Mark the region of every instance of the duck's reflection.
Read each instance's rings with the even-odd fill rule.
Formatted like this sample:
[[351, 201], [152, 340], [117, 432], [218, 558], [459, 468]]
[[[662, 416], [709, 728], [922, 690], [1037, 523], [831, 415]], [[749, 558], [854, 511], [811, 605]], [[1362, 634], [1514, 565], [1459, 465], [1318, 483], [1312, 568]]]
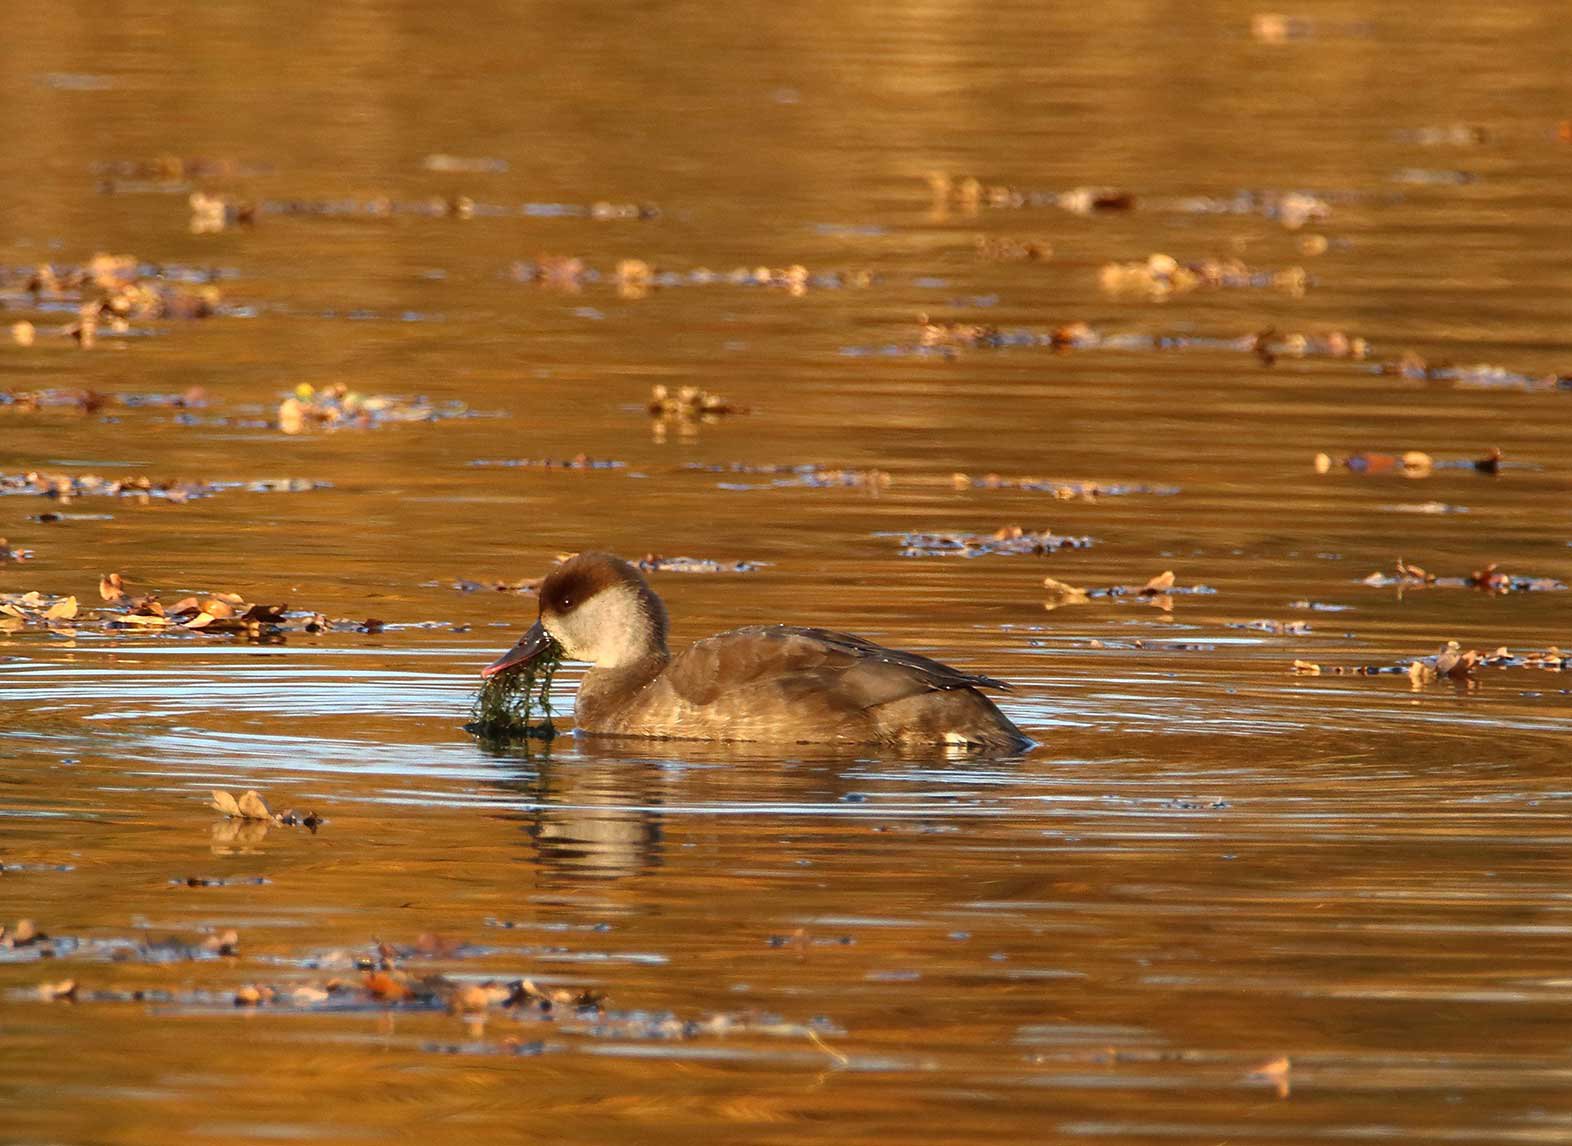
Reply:
[[[733, 807], [761, 803], [823, 814], [826, 808], [861, 801], [868, 768], [909, 765], [916, 761], [950, 767], [977, 756], [939, 749], [923, 753], [869, 754], [867, 747], [781, 746], [564, 736], [548, 743], [483, 747], [510, 768], [491, 783], [493, 790], [513, 795], [523, 807], [502, 813], [504, 819], [522, 823], [543, 882], [558, 884], [621, 879], [646, 874], [665, 862], [668, 847], [665, 808], [676, 806], [687, 812], [702, 813], [706, 805]], [[989, 758], [991, 768], [1022, 757]]]
[[521, 821], [531, 845], [531, 858], [546, 878], [561, 882], [619, 879], [644, 873], [661, 864], [663, 838], [659, 769], [638, 753], [584, 752], [572, 737], [561, 737], [553, 743], [487, 747], [490, 753], [517, 763], [515, 774], [495, 781], [492, 787], [524, 798], [524, 810], [506, 813], [504, 818]]

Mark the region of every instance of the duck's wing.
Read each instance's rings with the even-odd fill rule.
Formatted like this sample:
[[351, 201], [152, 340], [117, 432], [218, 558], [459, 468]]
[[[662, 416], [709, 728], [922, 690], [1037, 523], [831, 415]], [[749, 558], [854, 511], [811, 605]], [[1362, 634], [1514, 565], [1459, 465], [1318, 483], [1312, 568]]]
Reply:
[[926, 692], [986, 688], [1008, 690], [1010, 685], [990, 677], [966, 673], [926, 657], [886, 647], [850, 634], [821, 629], [775, 625], [740, 628], [698, 642], [678, 656], [664, 675], [672, 688], [688, 703], [703, 706], [737, 693], [772, 693], [783, 698], [816, 696], [846, 710], [866, 710]]

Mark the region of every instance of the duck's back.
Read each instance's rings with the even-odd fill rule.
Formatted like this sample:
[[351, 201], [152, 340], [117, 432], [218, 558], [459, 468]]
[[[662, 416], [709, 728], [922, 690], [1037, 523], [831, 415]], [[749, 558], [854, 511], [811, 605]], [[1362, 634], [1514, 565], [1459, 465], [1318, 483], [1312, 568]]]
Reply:
[[978, 689], [1009, 687], [991, 678], [964, 673], [925, 657], [885, 647], [849, 634], [788, 626], [754, 626], [730, 631], [698, 642], [671, 660], [662, 672], [639, 687], [596, 669], [586, 679], [579, 703], [581, 725], [587, 732], [742, 741], [882, 743], [950, 743], [1009, 749], [1031, 743]]

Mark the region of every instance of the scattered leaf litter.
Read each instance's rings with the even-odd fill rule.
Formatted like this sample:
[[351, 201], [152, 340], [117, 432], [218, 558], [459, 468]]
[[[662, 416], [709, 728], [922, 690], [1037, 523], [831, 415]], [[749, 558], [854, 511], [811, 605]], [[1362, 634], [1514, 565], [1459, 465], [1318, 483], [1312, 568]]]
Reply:
[[1045, 239], [1008, 236], [977, 235], [973, 241], [977, 254], [984, 259], [1003, 262], [1029, 262], [1044, 261], [1052, 257], [1053, 245]]
[[136, 475], [120, 478], [108, 478], [92, 474], [74, 474], [32, 471], [25, 473], [0, 473], [0, 496], [33, 495], [48, 497], [62, 503], [69, 503], [80, 497], [105, 497], [135, 500], [144, 504], [156, 501], [178, 504], [228, 491], [271, 493], [306, 492], [327, 487], [332, 483], [303, 479], [267, 479], [252, 481], [216, 481], [157, 479]]
[[1572, 390], [1572, 372], [1561, 371], [1545, 374], [1528, 373], [1493, 364], [1455, 365], [1446, 360], [1429, 360], [1411, 349], [1395, 360], [1382, 362], [1377, 369], [1379, 373], [1398, 376], [1414, 381], [1435, 382], [1451, 382], [1462, 388], [1503, 388], [1523, 390]]
[[1336, 459], [1324, 451], [1314, 456], [1313, 465], [1316, 473], [1325, 474], [1338, 467], [1354, 474], [1369, 475], [1399, 474], [1411, 478], [1429, 477], [1434, 470], [1468, 470], [1490, 474], [1498, 474], [1503, 466], [1503, 452], [1498, 446], [1480, 457], [1469, 459], [1438, 459], [1423, 451], [1411, 450], [1398, 454], [1361, 451]]
[[133, 256], [100, 253], [81, 264], [40, 264], [30, 267], [0, 267], [0, 308], [29, 310], [37, 314], [65, 314], [66, 322], [43, 328], [32, 322], [12, 325], [12, 338], [18, 345], [31, 346], [40, 335], [69, 337], [84, 349], [92, 348], [100, 334], [124, 335], [135, 322], [199, 319], [242, 312], [225, 304], [215, 280], [222, 272], [145, 263]]
[[674, 391], [662, 383], [652, 387], [648, 410], [651, 417], [662, 419], [714, 422], [725, 415], [749, 413], [748, 408], [736, 405], [720, 395], [695, 386], [683, 386]]
[[635, 300], [644, 298], [658, 290], [695, 287], [729, 287], [776, 290], [797, 298], [814, 291], [867, 289], [879, 280], [871, 270], [856, 268], [811, 269], [800, 263], [782, 267], [759, 264], [719, 271], [704, 267], [681, 270], [664, 268], [639, 258], [623, 258], [609, 270], [599, 269], [579, 255], [543, 254], [532, 260], [514, 261], [505, 272], [511, 280], [574, 294], [591, 287], [611, 287], [621, 298]]
[[[457, 591], [466, 593], [487, 592], [498, 592], [522, 594], [536, 594], [544, 578], [534, 577], [527, 577], [513, 580], [501, 579], [483, 581], [461, 578], [447, 583], [448, 587]], [[424, 582], [423, 587], [434, 587], [439, 582]]]
[[205, 388], [194, 386], [179, 394], [134, 392], [107, 394], [83, 388], [57, 387], [0, 390], [0, 410], [24, 413], [57, 410], [91, 414], [112, 406], [128, 408], [158, 407], [180, 409], [192, 409], [206, 407], [208, 400]]
[[389, 630], [440, 627], [434, 622], [392, 624], [376, 618], [356, 619], [331, 618], [321, 613], [289, 610], [284, 604], [249, 604], [240, 594], [224, 592], [190, 595], [166, 606], [155, 593], [137, 596], [127, 593], [122, 575], [113, 572], [100, 579], [99, 590], [102, 606], [83, 606], [75, 596], [46, 594], [36, 591], [0, 594], [0, 633], [16, 633], [30, 628], [43, 629], [57, 636], [74, 636], [79, 629], [107, 635], [192, 636], [232, 636], [272, 643], [283, 641], [288, 634], [354, 633], [377, 634]]
[[1154, 253], [1144, 260], [1129, 262], [1112, 262], [1104, 265], [1099, 272], [1099, 284], [1104, 291], [1114, 294], [1138, 293], [1159, 300], [1199, 290], [1276, 289], [1296, 297], [1303, 296], [1311, 284], [1310, 277], [1303, 267], [1295, 266], [1273, 271], [1254, 270], [1237, 258], [1210, 258], [1183, 264], [1168, 254]]
[[1115, 585], [1088, 589], [1072, 585], [1051, 577], [1044, 578], [1043, 586], [1046, 594], [1043, 606], [1047, 611], [1070, 605], [1086, 604], [1094, 600], [1109, 600], [1116, 604], [1133, 603], [1148, 605], [1166, 612], [1172, 612], [1175, 596], [1212, 595], [1217, 590], [1203, 584], [1188, 586], [1177, 585], [1174, 571], [1166, 570], [1140, 585]]
[[[1047, 348], [1061, 353], [1106, 350], [1137, 352], [1163, 351], [1168, 352], [1198, 351], [1248, 353], [1269, 367], [1282, 358], [1325, 358], [1362, 361], [1370, 352], [1365, 339], [1336, 330], [1319, 333], [1281, 332], [1272, 327], [1240, 336], [1222, 337], [1182, 333], [1166, 334], [1102, 331], [1085, 322], [1072, 322], [1044, 329], [1005, 329], [990, 324], [944, 321], [920, 313], [918, 352], [950, 354], [967, 349]], [[873, 350], [851, 348], [848, 353], [869, 353]]]
[[350, 389], [346, 383], [336, 383], [321, 389], [302, 383], [279, 404], [276, 416], [276, 427], [286, 435], [296, 435], [315, 430], [372, 429], [394, 424], [435, 421], [472, 416], [465, 403], [454, 401], [434, 403], [423, 397], [405, 398], [376, 395], [363, 395]]
[[936, 211], [973, 215], [982, 210], [1016, 210], [1053, 207], [1082, 217], [1139, 210], [1153, 213], [1256, 215], [1278, 222], [1288, 230], [1298, 230], [1311, 222], [1326, 222], [1333, 213], [1332, 198], [1323, 193], [1274, 189], [1240, 190], [1228, 195], [1175, 197], [1139, 197], [1130, 190], [1112, 186], [1083, 186], [1060, 191], [1025, 188], [987, 182], [975, 176], [933, 170], [925, 176]]
[[1276, 636], [1294, 635], [1310, 635], [1313, 631], [1311, 624], [1306, 621], [1286, 621], [1271, 619], [1257, 619], [1241, 622], [1227, 622], [1226, 628], [1260, 632]]
[[667, 557], [655, 554], [647, 554], [634, 562], [639, 569], [646, 572], [692, 574], [749, 573], [768, 566], [767, 562], [740, 560], [730, 561], [682, 556]]
[[1474, 680], [1477, 669], [1530, 669], [1553, 672], [1572, 671], [1572, 654], [1564, 653], [1556, 646], [1516, 653], [1503, 646], [1489, 653], [1463, 649], [1459, 641], [1447, 641], [1434, 655], [1399, 659], [1395, 664], [1326, 664], [1299, 659], [1292, 662], [1291, 671], [1299, 675], [1405, 675], [1417, 686], [1444, 680], [1463, 681]]
[[1392, 573], [1375, 571], [1360, 580], [1361, 584], [1379, 588], [1396, 587], [1400, 589], [1437, 588], [1471, 588], [1495, 595], [1528, 592], [1557, 592], [1567, 590], [1567, 585], [1558, 579], [1505, 573], [1493, 562], [1464, 576], [1438, 576], [1417, 565], [1398, 559]]
[[247, 790], [237, 798], [225, 790], [213, 789], [210, 793], [210, 807], [232, 820], [237, 820], [248, 824], [255, 823], [279, 826], [302, 826], [315, 833], [320, 825], [326, 821], [315, 812], [298, 813], [291, 809], [277, 813], [271, 811], [262, 795], [255, 790]]
[[816, 464], [789, 464], [707, 463], [690, 462], [683, 465], [686, 470], [716, 474], [763, 477], [768, 480], [757, 482], [726, 480], [717, 483], [718, 488], [735, 491], [783, 488], [803, 488], [814, 489], [851, 488], [876, 493], [890, 487], [893, 479], [888, 472], [876, 469], [863, 470], [827, 467]]
[[900, 539], [900, 557], [956, 557], [971, 558], [994, 554], [1041, 556], [1050, 555], [1065, 549], [1087, 549], [1095, 543], [1092, 537], [1054, 534], [1050, 529], [1032, 530], [1016, 525], [1006, 525], [989, 534], [946, 532], [883, 534], [878, 536], [894, 536]]
[[951, 475], [951, 484], [958, 490], [970, 489], [987, 490], [1011, 490], [1046, 493], [1058, 500], [1081, 500], [1094, 501], [1101, 498], [1137, 495], [1171, 496], [1181, 492], [1177, 486], [1083, 480], [1060, 480], [1033, 476], [1007, 477], [992, 473], [980, 475], [957, 472]]
[[572, 457], [562, 458], [477, 459], [468, 464], [475, 467], [524, 468], [547, 470], [580, 471], [618, 470], [627, 468], [627, 462], [615, 459], [597, 458], [581, 453]]

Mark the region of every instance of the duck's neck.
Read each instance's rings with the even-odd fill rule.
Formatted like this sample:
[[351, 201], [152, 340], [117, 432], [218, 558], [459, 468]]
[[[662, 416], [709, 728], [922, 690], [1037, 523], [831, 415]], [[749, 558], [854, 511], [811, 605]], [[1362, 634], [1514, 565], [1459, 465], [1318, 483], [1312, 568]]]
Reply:
[[579, 688], [575, 704], [575, 722], [578, 729], [586, 732], [607, 731], [612, 715], [650, 684], [663, 672], [669, 662], [669, 654], [663, 644], [659, 648], [637, 659], [611, 667], [593, 667], [584, 677]]

